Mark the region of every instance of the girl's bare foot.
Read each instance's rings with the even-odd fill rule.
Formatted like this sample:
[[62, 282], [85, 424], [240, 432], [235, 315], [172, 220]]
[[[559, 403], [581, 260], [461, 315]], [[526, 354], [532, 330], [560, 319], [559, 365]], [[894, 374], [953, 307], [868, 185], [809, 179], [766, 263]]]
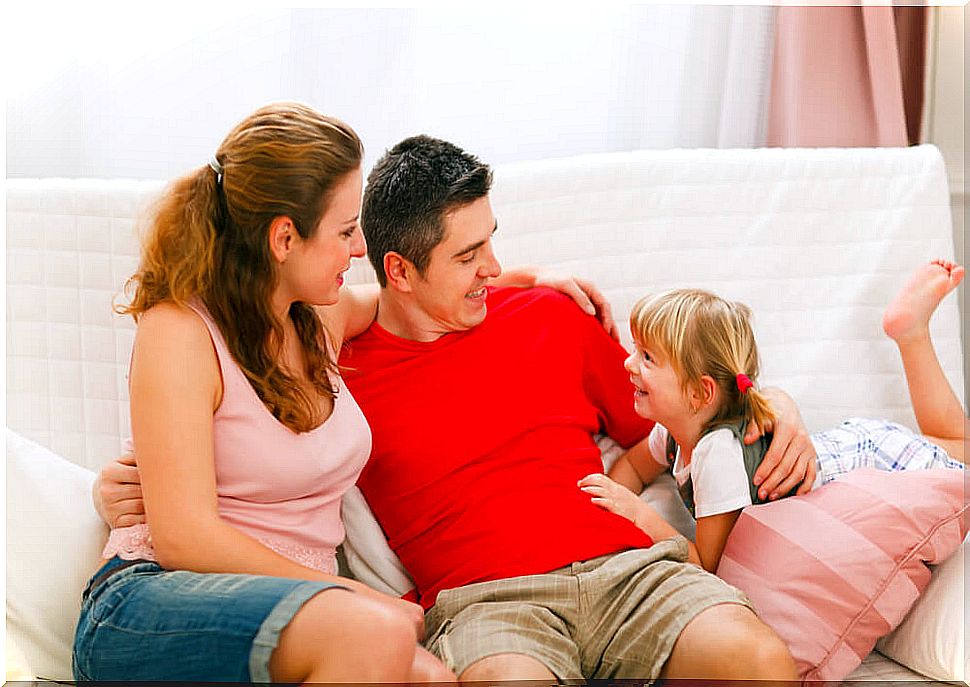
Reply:
[[919, 267], [885, 310], [883, 320], [883, 327], [886, 334], [899, 344], [924, 336], [928, 336], [928, 327], [930, 318], [943, 298], [958, 286], [966, 273], [963, 266], [945, 260], [939, 259]]

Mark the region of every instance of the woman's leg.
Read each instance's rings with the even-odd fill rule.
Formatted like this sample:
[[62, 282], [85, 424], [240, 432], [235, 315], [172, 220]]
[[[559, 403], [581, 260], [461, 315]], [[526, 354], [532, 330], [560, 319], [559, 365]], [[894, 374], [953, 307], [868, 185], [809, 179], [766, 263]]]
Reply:
[[929, 321], [942, 299], [959, 285], [966, 273], [963, 267], [944, 260], [936, 260], [918, 269], [886, 309], [883, 320], [885, 333], [897, 343], [905, 372], [911, 401], [920, 431], [954, 458], [966, 463], [965, 443], [968, 430], [968, 420], [956, 395], [943, 372], [930, 337]]
[[282, 631], [279, 642], [270, 659], [269, 669], [273, 682], [324, 682], [328, 683], [345, 682], [368, 683], [409, 681], [417, 647], [417, 640], [413, 623], [402, 613], [376, 599], [339, 588], [322, 591], [307, 601]]

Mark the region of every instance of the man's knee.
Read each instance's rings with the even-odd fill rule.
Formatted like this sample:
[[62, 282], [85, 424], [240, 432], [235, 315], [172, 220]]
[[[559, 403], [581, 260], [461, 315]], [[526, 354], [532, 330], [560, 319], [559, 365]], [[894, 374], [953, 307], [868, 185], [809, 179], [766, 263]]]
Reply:
[[464, 670], [459, 677], [459, 681], [493, 681], [520, 680], [555, 680], [553, 673], [542, 663], [537, 659], [524, 654], [507, 653], [488, 656], [473, 663]]
[[766, 625], [749, 609], [738, 604], [722, 604], [707, 609], [696, 616], [684, 629], [664, 670], [665, 677], [682, 677], [763, 680], [798, 680], [795, 665], [788, 648], [776, 633]]

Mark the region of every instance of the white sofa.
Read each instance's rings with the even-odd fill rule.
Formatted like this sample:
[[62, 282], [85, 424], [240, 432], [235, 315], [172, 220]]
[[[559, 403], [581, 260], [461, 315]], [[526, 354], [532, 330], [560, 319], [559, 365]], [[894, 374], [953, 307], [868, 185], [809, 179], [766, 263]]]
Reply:
[[[618, 319], [624, 320], [636, 298], [651, 290], [682, 285], [704, 286], [752, 305], [763, 357], [764, 381], [782, 386], [797, 399], [810, 430], [827, 427], [850, 415], [885, 417], [915, 426], [895, 348], [880, 332], [881, 309], [913, 268], [934, 256], [953, 257], [951, 221], [943, 162], [935, 147], [905, 149], [732, 150], [648, 151], [540, 161], [497, 167], [492, 200], [501, 227], [494, 240], [504, 264], [539, 263], [594, 279], [610, 299]], [[104, 534], [87, 497], [94, 470], [119, 454], [129, 429], [125, 375], [133, 333], [132, 322], [112, 314], [111, 303], [137, 263], [136, 219], [162, 184], [152, 180], [7, 180], [7, 678], [69, 678], [70, 642], [82, 585], [93, 570]], [[929, 589], [883, 650], [928, 678], [966, 680], [965, 613], [962, 586], [966, 546], [936, 571]], [[409, 583], [387, 548], [358, 491], [344, 503], [348, 532], [345, 554], [354, 575], [382, 590], [403, 590]], [[962, 355], [957, 299], [950, 297], [933, 321], [932, 330], [946, 374], [963, 396]], [[851, 677], [855, 679], [916, 679], [921, 676], [875, 652]], [[653, 489], [651, 497], [686, 531], [690, 527], [668, 482]], [[361, 260], [351, 272], [350, 283], [372, 280], [370, 267]]]

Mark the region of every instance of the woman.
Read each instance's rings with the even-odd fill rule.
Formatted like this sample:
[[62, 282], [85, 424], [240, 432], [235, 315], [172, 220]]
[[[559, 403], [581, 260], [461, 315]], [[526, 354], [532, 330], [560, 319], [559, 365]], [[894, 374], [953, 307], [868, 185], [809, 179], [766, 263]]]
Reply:
[[421, 647], [423, 616], [420, 607], [337, 576], [334, 552], [344, 535], [339, 512], [341, 496], [354, 482], [370, 451], [370, 434], [365, 419], [341, 381], [335, 360], [343, 341], [368, 326], [375, 315], [376, 292], [337, 297], [351, 259], [366, 254], [359, 225], [362, 145], [350, 127], [301, 104], [285, 103], [266, 106], [245, 119], [225, 139], [211, 162], [173, 184], [162, 198], [144, 247], [130, 305], [121, 310], [138, 321], [129, 377], [132, 424], [147, 523], [112, 530], [103, 563], [85, 590], [74, 650], [75, 677], [80, 680], [166, 680], [322, 682], [448, 681], [455, 676]]

